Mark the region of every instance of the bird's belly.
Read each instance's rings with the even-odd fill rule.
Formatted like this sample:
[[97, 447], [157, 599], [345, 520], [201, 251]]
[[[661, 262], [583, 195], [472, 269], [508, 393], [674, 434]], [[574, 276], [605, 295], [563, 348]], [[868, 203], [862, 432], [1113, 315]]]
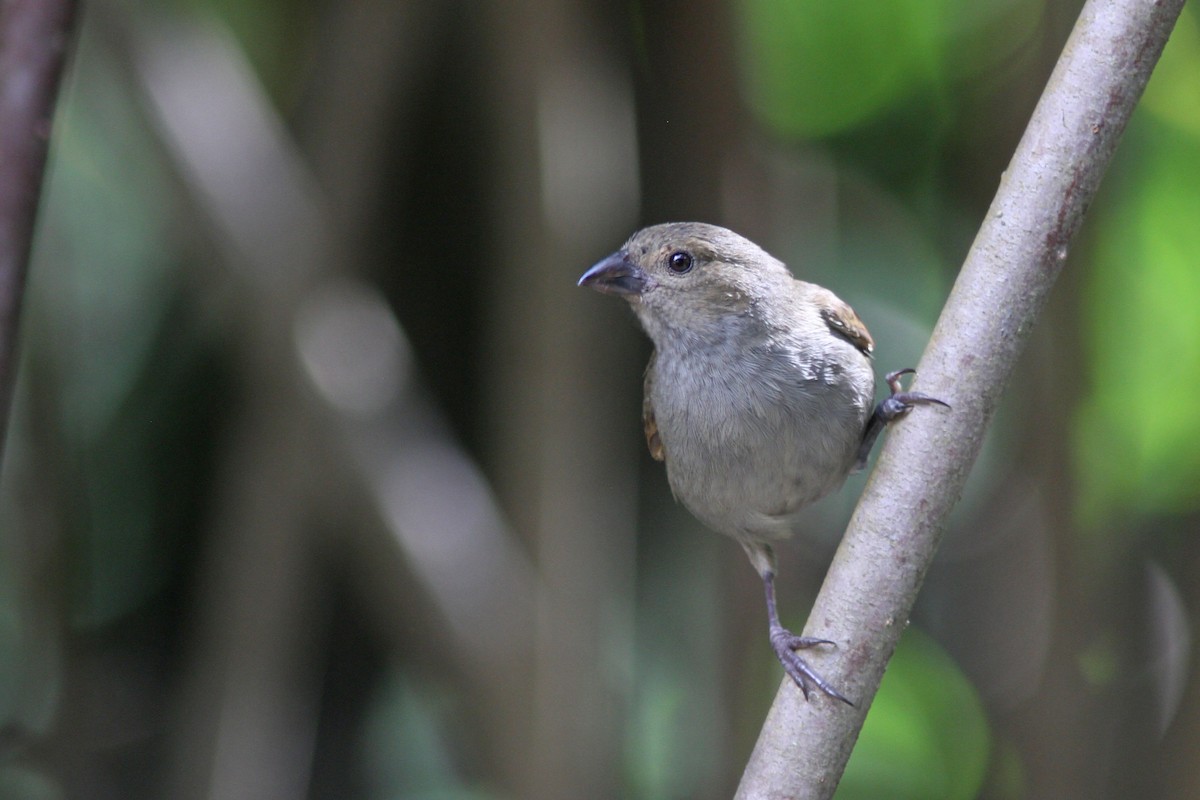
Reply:
[[726, 349], [694, 350], [658, 350], [650, 399], [665, 455], [669, 481], [677, 498], [705, 524], [717, 531], [741, 539], [774, 539], [791, 534], [796, 512], [838, 488], [852, 469], [873, 401], [874, 379], [869, 360], [857, 352], [847, 362], [801, 356], [783, 360], [773, 351], [758, 351], [758, 357], [732, 356]]
[[793, 517], [800, 509], [839, 488], [852, 467], [863, 427], [862, 414], [850, 403], [843, 414], [827, 415], [823, 422], [796, 420], [794, 409], [778, 415], [774, 425], [771, 416], [721, 421], [722, 435], [696, 436], [687, 429], [663, 431], [668, 453], [667, 464], [669, 481], [678, 499], [709, 527], [736, 538], [773, 539], [790, 535], [793, 531]]

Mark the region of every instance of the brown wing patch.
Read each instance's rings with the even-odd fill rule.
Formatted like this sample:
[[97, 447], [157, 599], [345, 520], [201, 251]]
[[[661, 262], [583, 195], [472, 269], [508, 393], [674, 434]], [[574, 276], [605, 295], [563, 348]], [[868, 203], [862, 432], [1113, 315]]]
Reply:
[[665, 461], [666, 453], [658, 430], [651, 398], [651, 393], [654, 377], [654, 367], [657, 355], [656, 350], [652, 354], [645, 373], [644, 382], [643, 417], [643, 427], [648, 449], [653, 459], [660, 461]]
[[847, 340], [866, 355], [871, 356], [873, 349], [874, 343], [866, 327], [858, 317], [850, 306], [829, 292], [825, 297], [820, 297], [821, 314], [831, 331]]
[[648, 448], [652, 458], [658, 461], [665, 461], [665, 450], [660, 437], [652, 408], [648, 398], [645, 398], [643, 406], [643, 419], [644, 431]]

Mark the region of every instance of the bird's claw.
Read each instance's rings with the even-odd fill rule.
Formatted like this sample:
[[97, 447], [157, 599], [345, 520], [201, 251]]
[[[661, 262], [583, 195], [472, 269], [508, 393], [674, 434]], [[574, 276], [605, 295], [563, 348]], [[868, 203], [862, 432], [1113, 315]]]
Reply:
[[853, 471], [859, 471], [867, 465], [870, 452], [878, 436], [887, 425], [907, 414], [916, 405], [940, 405], [950, 409], [949, 403], [923, 393], [903, 390], [900, 378], [908, 374], [915, 374], [915, 369], [907, 368], [888, 373], [884, 378], [892, 393], [877, 404], [869, 420], [856, 456]]
[[770, 639], [773, 648], [785, 671], [799, 687], [806, 700], [810, 699], [814, 687], [830, 697], [854, 706], [853, 702], [835, 689], [827, 682], [800, 657], [796, 651], [822, 645], [828, 645], [836, 647], [836, 643], [830, 640], [808, 637], [798, 636], [781, 627], [776, 627], [771, 630]]
[[899, 393], [902, 389], [900, 379], [903, 375], [916, 374], [915, 368], [904, 368], [890, 372], [885, 375], [885, 379], [893, 394]]
[[890, 422], [904, 415], [916, 405], [927, 405], [932, 404], [950, 408], [949, 404], [942, 400], [920, 392], [904, 391], [900, 379], [904, 375], [916, 373], [914, 368], [906, 368], [888, 373], [885, 379], [891, 391], [890, 395], [878, 404], [877, 413], [884, 423]]

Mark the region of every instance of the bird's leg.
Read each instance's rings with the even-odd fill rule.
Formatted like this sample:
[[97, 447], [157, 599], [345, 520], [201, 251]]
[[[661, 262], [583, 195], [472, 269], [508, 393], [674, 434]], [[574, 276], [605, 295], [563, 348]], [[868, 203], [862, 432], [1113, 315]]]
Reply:
[[788, 675], [794, 680], [808, 701], [813, 685], [821, 690], [824, 694], [853, 706], [851, 701], [831, 686], [800, 657], [796, 651], [820, 645], [835, 645], [829, 640], [798, 636], [782, 626], [777, 611], [774, 587], [774, 572], [766, 571], [762, 574], [769, 618], [769, 633], [771, 645]]
[[900, 382], [900, 376], [915, 373], [914, 369], [908, 368], [889, 373], [884, 377], [892, 393], [877, 405], [868, 423], [858, 450], [854, 470], [858, 471], [864, 468], [876, 440], [886, 425], [908, 413], [914, 406], [934, 404], [949, 408], [949, 404], [941, 400], [919, 392], [903, 391]]

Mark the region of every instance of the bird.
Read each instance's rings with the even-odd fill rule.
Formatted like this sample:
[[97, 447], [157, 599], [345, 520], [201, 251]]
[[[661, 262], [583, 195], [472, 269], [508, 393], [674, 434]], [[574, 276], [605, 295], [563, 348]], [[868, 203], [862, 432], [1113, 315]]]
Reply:
[[654, 347], [644, 378], [643, 429], [651, 457], [664, 463], [673, 496], [706, 526], [739, 542], [762, 580], [767, 607], [770, 644], [786, 672], [808, 700], [815, 689], [846, 704], [854, 704], [807, 663], [799, 651], [835, 642], [794, 634], [780, 623], [774, 585], [778, 563], [772, 545], [796, 533], [799, 511], [839, 488], [850, 473], [863, 469], [881, 430], [919, 405], [949, 405], [935, 397], [901, 388], [901, 376], [915, 372], [906, 368], [885, 375], [890, 395], [875, 404], [874, 340], [850, 306], [826, 288], [795, 278], [786, 265], [746, 238], [724, 227], [694, 221], [658, 224], [635, 232], [622, 247], [584, 272], [577, 285], [626, 299]]

